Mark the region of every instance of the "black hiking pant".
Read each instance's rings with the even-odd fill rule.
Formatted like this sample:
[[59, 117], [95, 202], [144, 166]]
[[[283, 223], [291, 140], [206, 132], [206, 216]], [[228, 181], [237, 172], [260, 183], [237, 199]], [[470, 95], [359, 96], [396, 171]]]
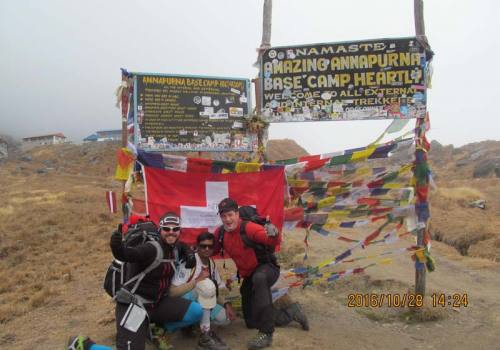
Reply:
[[272, 303], [271, 286], [278, 280], [280, 273], [279, 267], [270, 263], [266, 263], [258, 266], [250, 276], [244, 279], [240, 288], [240, 292], [242, 297], [242, 310], [247, 328], [256, 328], [261, 332], [271, 334], [274, 332], [275, 320], [275, 314], [276, 310], [273, 307]]
[[145, 319], [139, 328], [135, 333], [128, 330], [120, 326], [120, 323], [126, 312], [130, 304], [116, 303], [115, 313], [117, 333], [116, 338], [116, 346], [117, 350], [144, 350], [146, 340], [149, 336], [149, 322], [157, 323], [163, 326], [164, 323], [178, 321], [182, 320], [188, 309], [191, 302], [188, 300], [181, 297], [165, 297], [160, 300], [160, 302], [152, 307], [147, 307], [149, 318]]

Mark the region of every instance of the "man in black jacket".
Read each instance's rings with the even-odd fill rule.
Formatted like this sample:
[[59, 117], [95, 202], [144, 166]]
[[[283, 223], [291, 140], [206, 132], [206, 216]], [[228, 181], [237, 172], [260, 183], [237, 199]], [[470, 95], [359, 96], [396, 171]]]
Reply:
[[[174, 272], [175, 259], [185, 260], [187, 264], [195, 265], [196, 261], [192, 252], [183, 244], [178, 241], [180, 233], [180, 218], [174, 213], [168, 212], [159, 220], [160, 234], [161, 238], [159, 242], [163, 251], [163, 257], [165, 261], [146, 275], [140, 284], [135, 294], [146, 301], [144, 305], [148, 316], [142, 323], [136, 332], [129, 331], [122, 321], [130, 305], [122, 302], [117, 297], [116, 312], [115, 310], [117, 331], [116, 344], [118, 350], [143, 350], [145, 346], [145, 341], [148, 335], [149, 325], [148, 321], [160, 324], [167, 322], [178, 322], [182, 326], [199, 322], [202, 315], [202, 308], [198, 303], [192, 302], [180, 297], [171, 297], [167, 295]], [[117, 260], [138, 264], [138, 272], [143, 270], [152, 263], [156, 256], [156, 249], [153, 244], [147, 243], [134, 247], [125, 247], [122, 240], [122, 233], [117, 231], [112, 234], [110, 244], [113, 255]], [[178, 258], [173, 251], [177, 246]]]

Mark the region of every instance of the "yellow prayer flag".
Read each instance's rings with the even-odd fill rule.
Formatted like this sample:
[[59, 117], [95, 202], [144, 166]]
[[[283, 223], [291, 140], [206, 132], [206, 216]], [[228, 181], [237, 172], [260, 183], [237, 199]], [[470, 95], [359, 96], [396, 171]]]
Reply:
[[360, 175], [361, 176], [366, 175], [370, 173], [372, 169], [365, 167], [361, 168], [360, 168], [356, 170], [356, 175]]
[[118, 180], [124, 180], [124, 181], [128, 180], [129, 177], [132, 172], [133, 164], [132, 162], [131, 164], [125, 167], [123, 167], [118, 164], [117, 164], [115, 172], [115, 179]]
[[328, 214], [328, 219], [332, 218], [336, 219], [335, 218], [345, 217], [349, 215], [350, 213], [350, 211], [346, 210], [339, 210], [337, 211], [333, 211], [329, 213]]
[[391, 263], [392, 263], [393, 260], [390, 258], [385, 258], [387, 259], [380, 260], [378, 263], [378, 264], [383, 265], [387, 265]]
[[338, 228], [339, 227], [339, 223], [336, 219], [328, 217], [327, 220], [327, 221], [323, 227], [324, 229], [328, 231], [330, 229]]
[[368, 158], [374, 152], [376, 148], [375, 146], [369, 146], [371, 147], [367, 147], [365, 150], [353, 152], [351, 159], [352, 163], [353, 162], [364, 160]]
[[324, 261], [320, 263], [319, 263], [317, 267], [320, 268], [322, 268], [326, 266], [335, 260], [327, 260], [325, 261]]
[[340, 194], [340, 193], [348, 191], [350, 189], [344, 189], [340, 186], [335, 186], [337, 187], [331, 187], [327, 189], [326, 194], [330, 196], [332, 196]]
[[320, 284], [321, 280], [322, 279], [316, 279], [312, 281], [312, 285], [316, 285]]
[[399, 189], [405, 187], [405, 185], [400, 183], [387, 183], [382, 186], [385, 189]]
[[332, 197], [327, 197], [322, 199], [319, 201], [318, 202], [318, 208], [322, 208], [333, 205], [335, 202], [336, 197], [334, 196], [330, 196]]
[[424, 249], [420, 249], [416, 251], [415, 250], [415, 254], [417, 258], [420, 263], [424, 263], [426, 262], [426, 258], [424, 253]]
[[260, 171], [260, 167], [262, 166], [258, 163], [253, 163], [237, 162], [236, 165], [235, 169], [237, 173], [241, 173], [256, 172]]
[[297, 187], [304, 188], [308, 187], [308, 183], [306, 180], [292, 179], [288, 179], [288, 185], [292, 187]]
[[117, 160], [117, 164], [115, 174], [115, 179], [120, 180], [127, 181], [133, 169], [134, 159], [134, 155], [128, 148], [124, 147], [117, 151], [116, 156]]
[[411, 170], [413, 166], [412, 164], [407, 164], [403, 166], [399, 169], [398, 174], [400, 175], [405, 173]]

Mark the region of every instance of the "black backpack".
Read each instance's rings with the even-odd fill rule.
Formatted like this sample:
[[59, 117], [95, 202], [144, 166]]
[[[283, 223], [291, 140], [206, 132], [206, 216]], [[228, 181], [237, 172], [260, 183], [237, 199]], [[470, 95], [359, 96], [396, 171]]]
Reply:
[[162, 263], [168, 261], [173, 263], [178, 260], [178, 251], [175, 247], [174, 252], [175, 260], [164, 260], [163, 250], [159, 242], [160, 238], [157, 226], [152, 222], [141, 222], [128, 228], [124, 238], [124, 245], [127, 247], [133, 247], [148, 243], [154, 245], [156, 249], [156, 255], [154, 260], [150, 265], [143, 269], [136, 263], [122, 262], [114, 258], [107, 270], [104, 281], [103, 286], [108, 295], [115, 299], [118, 291], [123, 288], [132, 294], [134, 294], [142, 281], [146, 274], [153, 270]]
[[[258, 263], [261, 264], [271, 263], [279, 267], [275, 254], [275, 247], [270, 245], [261, 244], [254, 241], [249, 238], [246, 233], [246, 226], [248, 222], [252, 222], [262, 226], [264, 226], [271, 222], [259, 215], [255, 207], [249, 206], [243, 206], [239, 208], [239, 214], [242, 221], [240, 228], [240, 235], [245, 246], [253, 249], [255, 253]], [[219, 229], [219, 237], [218, 242], [221, 248], [221, 255], [224, 256], [224, 245], [223, 245], [225, 230], [222, 225]]]

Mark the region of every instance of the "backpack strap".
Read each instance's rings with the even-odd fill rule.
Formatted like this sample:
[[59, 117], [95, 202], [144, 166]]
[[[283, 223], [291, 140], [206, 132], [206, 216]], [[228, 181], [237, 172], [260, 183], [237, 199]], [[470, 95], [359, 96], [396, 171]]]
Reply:
[[214, 284], [216, 288], [216, 295], [218, 298], [219, 294], [219, 287], [214, 275], [215, 273], [216, 266], [214, 261], [210, 258], [209, 257], [208, 266], [209, 274], [209, 278]]
[[226, 269], [225, 261], [224, 256], [224, 240], [225, 230], [223, 225], [221, 225], [218, 230], [219, 235], [218, 239], [218, 243], [220, 247], [220, 252], [221, 256], [223, 259], [223, 268]]
[[190, 275], [186, 283], [192, 282], [191, 281], [193, 278], [195, 273], [196, 267], [195, 265], [195, 267], [191, 269]]
[[219, 236], [218, 239], [218, 244], [220, 245], [221, 251], [221, 255], [223, 258], [224, 250], [224, 246], [223, 244], [224, 240], [225, 230], [223, 225], [221, 225], [218, 229]]
[[255, 253], [258, 263], [261, 264], [271, 263], [278, 266], [276, 257], [274, 253], [274, 247], [267, 245], [258, 243], [252, 240], [247, 236], [246, 231], [246, 226], [249, 221], [242, 221], [240, 228], [240, 235], [243, 242], [246, 246], [253, 249]]
[[242, 221], [241, 225], [240, 226], [240, 235], [244, 244], [246, 246], [255, 250], [264, 250], [265, 246], [254, 241], [249, 238], [248, 237], [246, 233], [246, 226], [248, 223], [248, 221]]
[[163, 254], [163, 250], [159, 242], [153, 240], [146, 243], [150, 243], [156, 248], [156, 254], [155, 258], [152, 263], [148, 266], [142, 271], [133, 277], [122, 285], [125, 286], [130, 284], [135, 281], [135, 283], [130, 291], [133, 295], [135, 293], [145, 275], [152, 271], [152, 270], [156, 268], [163, 262], [165, 262]]

